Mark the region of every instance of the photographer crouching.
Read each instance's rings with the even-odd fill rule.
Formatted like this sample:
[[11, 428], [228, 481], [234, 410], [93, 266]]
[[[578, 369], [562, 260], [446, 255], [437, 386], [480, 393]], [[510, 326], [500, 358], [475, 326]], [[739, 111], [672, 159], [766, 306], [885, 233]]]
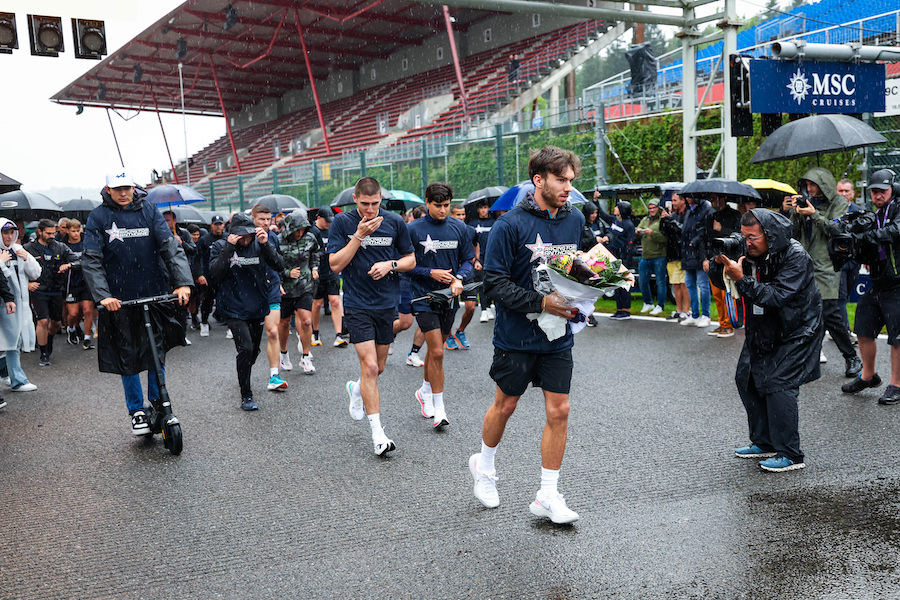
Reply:
[[735, 381], [748, 416], [750, 446], [735, 449], [735, 456], [741, 458], [762, 458], [758, 465], [766, 471], [779, 472], [805, 468], [804, 455], [800, 448], [798, 399], [800, 385], [818, 379], [820, 375], [819, 357], [824, 333], [821, 296], [815, 281], [813, 261], [798, 241], [792, 239], [792, 225], [785, 216], [765, 209], [751, 209], [740, 220], [741, 234], [745, 240], [746, 256], [736, 256], [742, 249], [735, 235], [719, 248], [739, 251], [718, 254], [710, 269], [710, 282], [719, 288], [727, 289], [722, 274], [730, 278], [747, 304], [745, 317], [746, 337], [736, 369]]
[[865, 389], [879, 386], [883, 382], [875, 371], [876, 338], [883, 327], [887, 327], [888, 343], [891, 347], [891, 381], [878, 401], [881, 405], [893, 405], [900, 401], [900, 223], [899, 219], [900, 205], [895, 201], [900, 191], [893, 172], [884, 168], [872, 174], [868, 187], [871, 198], [876, 210], [874, 219], [867, 220], [868, 230], [856, 235], [859, 242], [859, 261], [869, 265], [872, 284], [857, 305], [855, 325], [863, 366], [862, 373], [854, 380], [841, 386], [844, 393], [856, 393]]

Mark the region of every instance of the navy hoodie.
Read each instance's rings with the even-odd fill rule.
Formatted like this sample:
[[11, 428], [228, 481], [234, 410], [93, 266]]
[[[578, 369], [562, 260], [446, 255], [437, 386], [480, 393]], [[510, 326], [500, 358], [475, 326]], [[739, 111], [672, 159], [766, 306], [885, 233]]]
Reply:
[[217, 286], [216, 302], [217, 310], [226, 318], [249, 321], [264, 319], [269, 312], [269, 299], [270, 291], [269, 268], [279, 273], [283, 268], [283, 259], [273, 245], [273, 237], [270, 233], [267, 243], [261, 245], [255, 236], [247, 247], [231, 245], [226, 238], [214, 243], [210, 249], [210, 275], [212, 285]]
[[485, 273], [485, 293], [498, 303], [493, 344], [501, 350], [545, 354], [565, 351], [574, 345], [573, 335], [568, 327], [566, 335], [551, 342], [537, 324], [527, 318], [526, 313], [541, 313], [542, 295], [534, 290], [532, 275], [534, 269], [554, 254], [574, 252], [578, 250], [582, 230], [585, 220], [580, 211], [573, 211], [569, 202], [559, 209], [555, 218], [551, 218], [548, 212], [540, 210], [534, 200], [532, 193], [528, 193], [516, 207], [499, 218], [491, 229], [484, 267]]
[[[424, 296], [431, 291], [450, 287], [431, 278], [431, 269], [449, 270], [458, 278], [464, 281], [471, 276], [475, 254], [466, 223], [452, 217], [439, 221], [427, 214], [422, 218], [418, 219], [408, 225], [411, 242], [415, 249], [416, 267], [410, 271], [411, 277], [410, 292], [413, 299]], [[417, 310], [429, 310], [424, 303], [416, 306]]]

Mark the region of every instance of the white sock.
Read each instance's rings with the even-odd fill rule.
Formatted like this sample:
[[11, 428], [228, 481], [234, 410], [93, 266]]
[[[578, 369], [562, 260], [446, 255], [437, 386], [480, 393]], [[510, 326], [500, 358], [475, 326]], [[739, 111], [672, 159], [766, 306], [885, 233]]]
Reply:
[[424, 394], [433, 394], [431, 384], [427, 380], [423, 380], [423, 383], [420, 389], [421, 393]]
[[494, 459], [497, 447], [490, 447], [486, 445], [484, 441], [482, 441], [481, 459], [478, 465], [479, 470], [486, 473], [490, 473], [495, 472]]
[[354, 397], [361, 397], [361, 394], [360, 381], [358, 380], [352, 383], [351, 392], [352, 393]]
[[372, 414], [368, 414], [368, 418], [372, 433], [373, 439], [380, 435], [383, 435], [383, 431], [380, 420], [380, 413], [376, 413]]
[[276, 367], [272, 368], [270, 368], [270, 377], [273, 376], [277, 376], [279, 373], [279, 369]]
[[546, 496], [554, 496], [558, 494], [557, 486], [559, 477], [559, 470], [555, 470], [547, 469], [542, 467], [541, 472], [541, 483], [540, 494]]
[[433, 405], [435, 409], [444, 409], [443, 395], [443, 391], [439, 393], [432, 393]]

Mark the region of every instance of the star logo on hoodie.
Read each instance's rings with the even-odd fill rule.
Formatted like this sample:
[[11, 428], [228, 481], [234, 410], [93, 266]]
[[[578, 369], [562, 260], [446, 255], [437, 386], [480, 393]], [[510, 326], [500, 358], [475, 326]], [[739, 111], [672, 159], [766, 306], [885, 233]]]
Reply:
[[435, 243], [429, 233], [424, 241], [419, 242], [424, 248], [424, 253], [426, 254], [430, 252], [436, 253]]
[[239, 266], [241, 265], [241, 259], [237, 254], [233, 254], [229, 261], [230, 263], [230, 267]]
[[115, 240], [124, 242], [122, 235], [122, 231], [118, 228], [114, 221], [111, 228], [104, 231], [109, 235], [109, 244]]
[[545, 251], [552, 246], [544, 243], [539, 233], [536, 236], [536, 241], [532, 244], [525, 244], [525, 247], [532, 252], [532, 256], [529, 262], [533, 262], [545, 256]]

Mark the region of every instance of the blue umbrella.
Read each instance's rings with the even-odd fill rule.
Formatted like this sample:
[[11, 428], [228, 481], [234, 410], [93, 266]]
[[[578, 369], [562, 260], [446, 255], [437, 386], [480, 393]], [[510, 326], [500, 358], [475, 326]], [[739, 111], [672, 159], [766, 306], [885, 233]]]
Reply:
[[[499, 197], [490, 208], [491, 211], [508, 211], [518, 204], [528, 191], [534, 193], [534, 184], [530, 181], [524, 181], [510, 188]], [[576, 189], [573, 189], [569, 196], [569, 201], [573, 204], [583, 204], [587, 201], [583, 194]]]
[[187, 186], [175, 184], [167, 184], [152, 188], [147, 193], [147, 199], [158, 206], [165, 205], [169, 206], [201, 202], [205, 202], [206, 198], [191, 188]]

